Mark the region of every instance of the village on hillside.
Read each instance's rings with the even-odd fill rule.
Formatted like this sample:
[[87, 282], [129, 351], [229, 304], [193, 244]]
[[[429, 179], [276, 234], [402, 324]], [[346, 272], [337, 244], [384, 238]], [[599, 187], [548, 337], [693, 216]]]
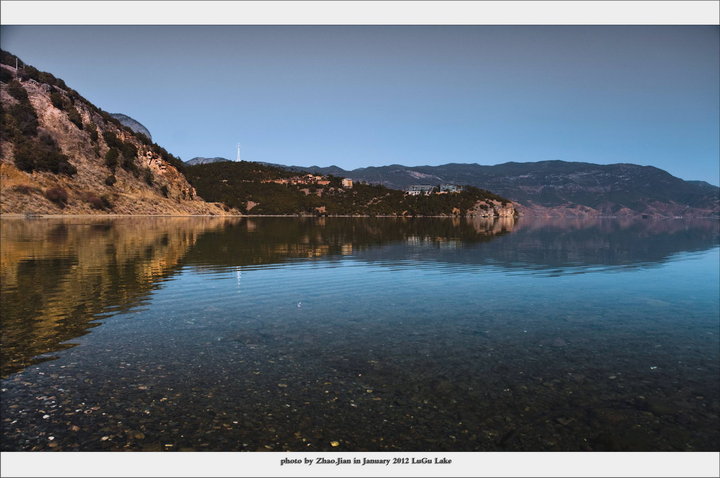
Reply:
[[[310, 174], [289, 177], [291, 178], [280, 178], [263, 180], [260, 182], [267, 183], [299, 185], [318, 185], [322, 186], [331, 184], [331, 179], [325, 176]], [[351, 189], [353, 186], [353, 179], [343, 178], [341, 180], [341, 187]]]
[[[438, 185], [411, 185], [404, 189], [405, 194], [411, 196], [418, 196], [422, 195], [427, 196], [434, 194], [446, 194], [459, 193], [463, 191], [463, 187], [455, 184], [442, 184]], [[309, 174], [295, 176], [287, 178], [283, 178], [265, 179], [260, 182], [265, 183], [269, 183], [295, 185], [308, 185], [325, 186], [331, 184], [331, 178], [327, 176], [318, 175], [307, 173]], [[350, 190], [353, 186], [353, 180], [348, 178], [341, 178], [341, 186]]]
[[427, 185], [410, 185], [404, 190], [405, 194], [415, 196], [423, 195], [428, 196], [432, 194], [440, 194], [459, 193], [463, 191], [463, 187], [453, 184], [441, 184], [437, 186]]

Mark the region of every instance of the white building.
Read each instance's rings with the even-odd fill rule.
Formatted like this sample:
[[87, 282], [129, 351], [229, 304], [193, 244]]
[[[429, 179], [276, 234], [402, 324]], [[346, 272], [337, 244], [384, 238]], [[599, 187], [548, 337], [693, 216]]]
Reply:
[[440, 192], [443, 193], [456, 193], [461, 192], [463, 188], [460, 186], [453, 184], [441, 184], [439, 187]]
[[405, 190], [405, 194], [414, 196], [421, 195], [429, 195], [432, 193], [434, 186], [430, 185], [411, 185]]

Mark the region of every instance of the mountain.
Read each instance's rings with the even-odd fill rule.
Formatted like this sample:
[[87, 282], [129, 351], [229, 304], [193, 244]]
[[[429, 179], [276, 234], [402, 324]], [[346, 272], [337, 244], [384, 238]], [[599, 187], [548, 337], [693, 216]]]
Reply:
[[655, 167], [630, 164], [617, 164], [603, 165], [579, 162], [543, 161], [527, 163], [509, 162], [492, 166], [453, 163], [437, 166], [425, 166], [411, 167], [400, 165], [361, 168], [349, 171], [334, 166], [326, 167], [287, 166], [292, 170], [302, 170], [320, 174], [330, 174], [399, 189], [415, 184], [434, 184], [445, 183], [466, 184], [492, 191], [517, 203], [524, 213], [532, 215], [633, 215], [666, 216], [720, 216], [720, 188], [702, 181], [685, 181]]
[[293, 214], [314, 215], [373, 215], [410, 216], [463, 215], [485, 217], [515, 217], [514, 205], [506, 199], [488, 191], [470, 187], [458, 192], [449, 193], [431, 192], [426, 195], [411, 196], [395, 189], [390, 189], [380, 185], [350, 184], [339, 177], [331, 175], [316, 175], [293, 171], [261, 163], [242, 161], [238, 162], [218, 162], [187, 167], [187, 177], [203, 197], [213, 201], [217, 201], [250, 214], [281, 215]]
[[231, 160], [221, 157], [205, 158], [207, 157], [195, 157], [185, 162], [185, 164], [192, 166], [195, 165], [205, 164], [209, 164], [219, 162], [227, 162]]
[[111, 113], [110, 115], [114, 118], [118, 120], [122, 125], [127, 127], [136, 133], [144, 134], [149, 140], [152, 140], [152, 137], [149, 131], [146, 127], [136, 120], [126, 115], [119, 113]]
[[[0, 213], [5, 214], [160, 214], [166, 215], [209, 214], [226, 214], [226, 208], [221, 205], [207, 203], [200, 198], [184, 176], [184, 163], [150, 140], [148, 135], [136, 132], [116, 118], [96, 107], [60, 79], [22, 63], [12, 54], [0, 50], [0, 109], [2, 142], [0, 149]], [[15, 67], [16, 60], [22, 65], [17, 71]]]

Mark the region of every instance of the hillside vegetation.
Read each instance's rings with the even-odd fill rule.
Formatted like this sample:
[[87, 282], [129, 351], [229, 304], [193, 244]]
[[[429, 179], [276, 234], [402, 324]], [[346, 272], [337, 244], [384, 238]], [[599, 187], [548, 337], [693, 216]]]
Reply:
[[451, 194], [435, 194], [427, 196], [409, 196], [400, 191], [381, 186], [355, 183], [352, 187], [342, 187], [342, 178], [330, 175], [323, 176], [321, 181], [311, 184], [284, 184], [269, 181], [294, 178], [304, 174], [270, 165], [244, 161], [240, 162], [220, 162], [186, 167], [186, 175], [200, 194], [208, 200], [222, 202], [229, 206], [249, 214], [316, 214], [339, 215], [402, 215], [406, 216], [425, 215], [453, 215], [508, 216], [515, 214], [511, 201], [487, 191], [468, 186], [463, 192]]
[[[2, 140], [0, 151], [0, 213], [9, 214], [224, 214], [225, 208], [203, 202], [183, 175], [184, 163], [141, 133], [137, 133], [94, 105], [53, 75], [24, 64], [12, 54], [0, 50], [0, 133]], [[16, 61], [21, 67], [15, 70]]]

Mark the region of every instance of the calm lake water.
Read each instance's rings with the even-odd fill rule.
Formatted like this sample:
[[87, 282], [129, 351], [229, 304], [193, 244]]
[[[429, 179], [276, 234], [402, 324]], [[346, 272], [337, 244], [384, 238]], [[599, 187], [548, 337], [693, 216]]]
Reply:
[[454, 219], [134, 218], [1, 220], [2, 392], [2, 450], [350, 450], [403, 451], [586, 450], [720, 450], [720, 246], [717, 221], [645, 220], [485, 220]]

